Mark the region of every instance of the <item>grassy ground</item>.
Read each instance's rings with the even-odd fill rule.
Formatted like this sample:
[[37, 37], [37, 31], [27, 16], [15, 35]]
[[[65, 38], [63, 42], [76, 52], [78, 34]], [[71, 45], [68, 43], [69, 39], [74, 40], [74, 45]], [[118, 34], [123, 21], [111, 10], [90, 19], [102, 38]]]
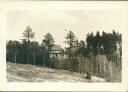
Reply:
[[94, 76], [91, 76], [93, 77], [89, 80], [84, 77], [87, 75], [78, 73], [75, 72], [72, 72], [65, 70], [52, 69], [48, 68], [41, 67], [30, 65], [25, 64], [21, 64], [7, 63], [7, 81], [10, 82], [47, 82], [45, 81], [52, 82], [59, 82], [63, 81], [64, 82], [106, 82], [106, 80], [105, 79]]

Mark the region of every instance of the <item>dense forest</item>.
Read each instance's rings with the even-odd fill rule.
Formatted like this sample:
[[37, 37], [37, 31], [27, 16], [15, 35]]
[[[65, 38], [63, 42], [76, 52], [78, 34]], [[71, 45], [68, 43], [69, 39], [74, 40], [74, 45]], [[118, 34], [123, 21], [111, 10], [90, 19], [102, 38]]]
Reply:
[[56, 45], [53, 37], [52, 34], [48, 33], [44, 36], [44, 39], [42, 39], [42, 43], [40, 44], [36, 41], [31, 40], [35, 37], [35, 34], [30, 26], [27, 26], [27, 27], [23, 34], [23, 39], [20, 41], [13, 41], [11, 40], [7, 41], [6, 48], [6, 61], [9, 62], [15, 63], [30, 64], [38, 66], [53, 68], [60, 69], [65, 69], [71, 71], [83, 73], [89, 73], [92, 75], [94, 75], [106, 78], [109, 80], [107, 81], [112, 81], [112, 78], [115, 79], [117, 72], [121, 74], [122, 45], [122, 35], [114, 30], [113, 29], [111, 33], [106, 33], [104, 30], [101, 34], [98, 30], [95, 35], [93, 32], [89, 33], [83, 37], [86, 40], [80, 40], [80, 42], [73, 32], [69, 30], [69, 31], [65, 37], [65, 44], [68, 44], [68, 47], [63, 48], [63, 53], [61, 54], [66, 54], [67, 56], [66, 58], [62, 58], [60, 59], [56, 58], [52, 58], [50, 57], [50, 53], [52, 49], [53, 46]]

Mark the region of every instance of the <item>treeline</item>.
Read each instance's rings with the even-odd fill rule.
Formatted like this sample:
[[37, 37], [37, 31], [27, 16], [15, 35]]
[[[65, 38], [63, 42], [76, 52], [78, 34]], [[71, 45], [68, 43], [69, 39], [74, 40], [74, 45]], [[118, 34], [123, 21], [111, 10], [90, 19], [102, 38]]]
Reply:
[[[122, 67], [121, 63], [122, 51], [122, 35], [119, 33], [113, 30], [112, 29], [112, 33], [107, 33], [103, 31], [101, 34], [98, 30], [95, 35], [93, 32], [87, 34], [87, 36], [84, 42], [82, 39], [80, 42], [72, 31], [68, 31], [70, 32], [66, 35], [66, 41], [65, 41], [69, 46], [66, 50], [68, 54], [68, 59], [64, 60], [60, 60], [63, 61], [59, 63], [61, 67], [61, 68], [82, 73], [86, 73], [88, 72], [94, 75], [102, 77], [107, 78], [108, 81], [117, 80], [115, 81], [120, 81], [122, 80], [118, 77], [121, 76], [121, 71]], [[119, 75], [120, 76], [115, 76], [115, 75]]]
[[15, 41], [11, 41], [13, 40], [8, 41], [6, 45], [6, 61], [8, 62], [17, 63], [28, 64], [37, 65], [49, 67], [50, 66], [49, 53], [48, 53], [50, 49], [53, 44], [54, 41], [51, 35], [50, 33], [49, 35], [49, 33], [44, 36], [44, 39], [42, 39], [42, 43], [41, 46], [38, 42], [34, 41], [29, 41], [34, 38], [35, 34], [30, 27], [31, 26], [27, 26], [27, 27], [24, 32], [23, 34], [24, 40], [23, 38], [21, 42]]
[[[59, 60], [60, 59], [54, 59], [50, 58], [49, 54], [53, 45], [55, 45], [54, 40], [54, 39], [50, 33], [47, 33], [42, 40], [42, 42], [40, 45], [38, 42], [30, 40], [33, 39], [35, 36], [35, 34], [30, 27], [28, 25], [23, 34], [23, 38], [24, 37], [21, 42], [11, 40], [7, 42], [6, 47], [6, 61], [8, 62], [19, 63], [36, 65], [48, 67], [53, 68], [66, 69], [72, 71], [80, 72], [83, 66], [84, 67], [86, 67], [86, 71], [83, 73], [85, 73], [89, 70], [86, 66], [91, 66], [93, 67], [88, 67], [92, 69], [92, 72], [96, 72], [95, 70], [96, 66], [96, 61], [94, 60], [92, 60], [94, 56], [100, 55], [104, 55], [107, 59], [109, 61], [115, 62], [120, 61], [121, 63], [122, 49], [122, 35], [114, 30], [112, 30], [112, 33], [107, 33], [103, 31], [101, 34], [98, 30], [95, 35], [93, 32], [87, 34], [87, 37], [83, 40], [79, 41], [78, 39], [72, 31], [69, 31], [66, 36], [65, 39], [65, 43], [69, 45], [69, 46], [64, 49], [65, 52], [68, 56], [68, 58]], [[84, 62], [87, 61], [85, 65], [84, 64], [82, 65], [83, 61]], [[91, 62], [89, 61], [95, 61], [95, 62]], [[89, 59], [89, 60], [86, 59], [90, 58]]]
[[83, 54], [81, 55], [85, 57], [89, 55], [89, 53], [92, 53], [94, 55], [104, 54], [107, 58], [110, 62], [110, 60], [114, 62], [118, 61], [116, 60], [117, 54], [120, 56], [118, 56], [121, 60], [122, 52], [122, 35], [114, 30], [112, 30], [112, 33], [107, 33], [103, 31], [101, 34], [98, 30], [95, 35], [93, 32], [87, 34], [87, 36], [83, 42], [83, 40], [79, 41], [78, 40], [77, 36], [76, 38], [73, 32], [71, 31], [70, 30], [66, 37], [66, 43], [70, 46], [67, 49], [69, 56], [70, 57], [72, 57], [72, 55], [76, 55]]
[[112, 60], [113, 62], [116, 61], [114, 58], [117, 53], [115, 52], [119, 51], [119, 54], [121, 58], [122, 52], [122, 35], [117, 32], [114, 31], [116, 30], [112, 30], [112, 33], [107, 33], [103, 31], [101, 35], [100, 36], [100, 32], [98, 30], [95, 36], [93, 33], [88, 34], [87, 37], [86, 41], [87, 45], [86, 46], [87, 52], [91, 52], [90, 51], [94, 53], [95, 55], [99, 54], [103, 54], [106, 55], [106, 56], [108, 60]]
[[7, 51], [6, 56], [6, 60], [7, 62], [18, 63], [28, 64], [39, 65], [44, 65], [48, 66], [48, 61], [47, 63], [48, 59], [48, 54], [45, 47], [39, 45], [38, 42], [35, 41], [31, 42], [28, 43], [26, 40], [23, 40], [21, 43], [17, 41], [11, 41], [11, 40], [7, 42], [7, 47], [6, 45], [7, 50], [6, 53]]

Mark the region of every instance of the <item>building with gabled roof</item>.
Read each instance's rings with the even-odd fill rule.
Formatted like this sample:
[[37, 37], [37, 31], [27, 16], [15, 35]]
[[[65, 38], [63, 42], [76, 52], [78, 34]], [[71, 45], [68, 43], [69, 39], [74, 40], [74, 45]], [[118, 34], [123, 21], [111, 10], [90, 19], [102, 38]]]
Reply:
[[66, 57], [64, 53], [64, 49], [61, 49], [63, 48], [59, 45], [53, 45], [50, 52], [50, 58], [54, 58], [58, 59], [65, 58]]

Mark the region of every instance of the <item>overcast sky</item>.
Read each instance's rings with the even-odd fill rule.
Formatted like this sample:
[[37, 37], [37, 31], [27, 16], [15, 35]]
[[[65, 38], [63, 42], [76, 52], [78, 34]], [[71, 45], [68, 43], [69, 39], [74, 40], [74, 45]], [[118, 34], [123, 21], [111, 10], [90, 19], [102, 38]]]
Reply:
[[60, 44], [63, 48], [65, 45], [64, 40], [65, 42], [65, 37], [69, 30], [73, 31], [74, 32], [76, 37], [78, 37], [79, 40], [84, 40], [86, 36], [86, 34], [92, 31], [94, 32], [98, 30], [102, 32], [103, 30], [106, 32], [112, 32], [112, 28], [113, 29], [117, 31], [121, 31], [123, 23], [122, 22], [122, 15], [121, 11], [115, 10], [97, 11], [78, 11], [72, 10], [74, 11], [65, 10], [61, 10], [63, 11], [18, 11], [8, 12], [7, 15], [7, 40], [16, 40], [20, 41], [23, 37], [22, 33], [24, 32], [25, 28], [29, 25], [32, 29], [33, 32], [35, 32], [35, 40], [39, 42], [39, 44], [42, 40], [45, 34], [49, 32], [50, 33], [51, 33], [54, 38], [56, 44]]

